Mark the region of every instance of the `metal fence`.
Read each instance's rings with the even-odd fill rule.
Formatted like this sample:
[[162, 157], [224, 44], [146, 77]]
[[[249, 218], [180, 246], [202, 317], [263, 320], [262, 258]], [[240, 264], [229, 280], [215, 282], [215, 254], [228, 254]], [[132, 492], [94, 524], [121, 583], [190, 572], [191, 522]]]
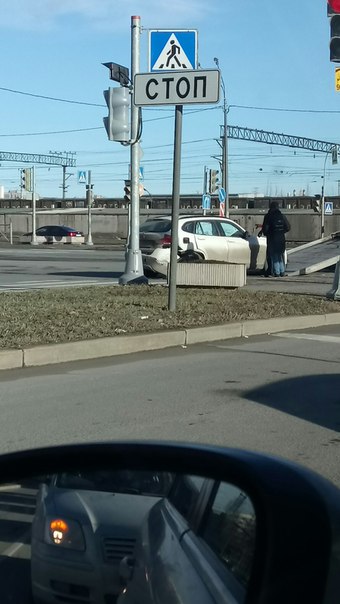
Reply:
[[9, 242], [11, 246], [13, 243], [13, 228], [12, 221], [10, 218], [9, 220], [4, 222], [5, 223], [0, 223], [0, 241], [3, 240]]

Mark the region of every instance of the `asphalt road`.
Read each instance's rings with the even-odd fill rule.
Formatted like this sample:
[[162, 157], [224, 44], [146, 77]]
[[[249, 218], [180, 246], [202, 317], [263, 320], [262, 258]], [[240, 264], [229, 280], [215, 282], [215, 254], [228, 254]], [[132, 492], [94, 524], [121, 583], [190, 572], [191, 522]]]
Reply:
[[20, 487], [20, 485], [7, 485], [0, 487], [0, 600], [2, 604], [31, 604], [30, 571], [30, 543], [31, 525], [35, 508], [36, 490]]
[[[124, 439], [176, 440], [190, 442], [205, 442], [266, 452], [294, 460], [321, 473], [340, 487], [340, 326], [230, 340], [178, 349], [120, 357], [93, 362], [74, 363], [37, 369], [0, 371], [0, 452], [54, 444]], [[2, 486], [0, 490], [0, 600], [5, 604], [16, 602], [31, 604], [30, 589], [30, 525], [34, 508], [35, 493], [32, 489]]]
[[159, 352], [138, 354], [97, 361], [51, 366], [45, 368], [5, 371], [0, 372], [0, 452], [53, 444], [116, 439], [164, 439], [212, 443], [269, 452], [297, 461], [323, 474], [340, 486], [340, 374], [340, 326], [296, 332], [238, 339]]
[[[117, 284], [120, 276], [124, 271], [125, 266], [124, 251], [113, 248], [105, 250], [70, 247], [41, 247], [33, 248], [29, 246], [0, 246], [0, 291], [21, 291], [29, 289], [91, 285], [98, 285]], [[299, 277], [286, 277], [282, 279], [266, 279], [260, 276], [248, 276], [246, 289], [298, 293], [309, 293], [324, 296], [331, 287], [333, 280], [333, 275], [330, 271]], [[152, 283], [165, 283], [164, 279], [155, 278], [148, 281]]]
[[28, 246], [0, 248], [0, 291], [35, 289], [46, 287], [65, 287], [86, 285], [118, 283], [118, 279], [124, 270], [124, 252], [117, 250], [101, 250], [54, 247], [34, 248]]

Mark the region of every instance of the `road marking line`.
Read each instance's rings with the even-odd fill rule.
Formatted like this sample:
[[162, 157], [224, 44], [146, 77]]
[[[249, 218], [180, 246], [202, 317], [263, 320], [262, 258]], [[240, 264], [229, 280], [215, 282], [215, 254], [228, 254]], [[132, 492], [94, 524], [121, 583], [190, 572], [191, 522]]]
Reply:
[[301, 339], [331, 343], [340, 344], [340, 336], [322, 335], [314, 334], [310, 334], [300, 333], [302, 334], [286, 332], [282, 333], [270, 334], [274, 337], [277, 337], [291, 339]]
[[58, 282], [37, 282], [33, 283], [29, 282], [27, 284], [17, 285], [0, 285], [0, 291], [26, 291], [40, 289], [59, 288], [76, 287], [93, 286], [95, 285], [100, 286], [104, 286], [117, 285], [117, 282], [112, 280], [102, 281], [92, 281], [80, 281], [74, 282], [70, 281]]
[[22, 534], [21, 538], [23, 542], [16, 542], [11, 544], [8, 548], [4, 550], [1, 554], [0, 564], [5, 561], [5, 558], [12, 557], [14, 557], [17, 552], [22, 548], [30, 544], [25, 543], [25, 541], [29, 538], [31, 533], [31, 529]]
[[89, 278], [88, 280], [78, 279], [80, 280], [75, 280], [71, 279], [67, 280], [48, 280], [26, 281], [18, 281], [14, 283], [8, 284], [0, 284], [1, 287], [7, 286], [14, 287], [24, 286], [31, 285], [59, 284], [88, 283], [95, 283], [102, 282], [104, 283], [111, 280], [110, 279], [104, 280], [97, 279], [93, 279]]

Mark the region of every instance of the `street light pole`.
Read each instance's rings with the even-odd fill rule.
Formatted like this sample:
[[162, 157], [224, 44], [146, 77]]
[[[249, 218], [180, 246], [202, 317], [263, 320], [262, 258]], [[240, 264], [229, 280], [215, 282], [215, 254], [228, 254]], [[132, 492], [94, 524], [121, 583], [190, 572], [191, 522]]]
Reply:
[[91, 170], [89, 170], [88, 173], [88, 183], [86, 187], [87, 206], [88, 214], [88, 234], [86, 244], [90, 246], [93, 246], [92, 234], [92, 189], [93, 185], [91, 183]]
[[325, 228], [325, 187], [326, 167], [327, 157], [331, 151], [327, 151], [325, 157], [323, 173], [323, 175], [322, 179], [323, 179], [321, 191], [321, 238], [325, 237], [324, 236]]
[[[139, 136], [140, 138], [140, 109], [131, 101], [131, 137], [133, 142], [130, 146], [130, 167], [131, 171], [130, 178], [131, 184], [130, 233], [126, 257], [126, 264], [124, 273], [119, 279], [119, 283], [123, 285], [136, 283], [140, 284], [149, 282], [144, 274], [141, 252], [139, 242], [140, 209], [139, 194], [140, 149]], [[141, 21], [139, 16], [131, 16], [131, 81], [134, 82], [134, 76], [140, 72], [140, 49]]]
[[36, 232], [36, 185], [35, 166], [32, 166], [31, 171], [31, 177], [32, 199], [32, 232], [31, 245], [38, 245], [37, 237]]
[[222, 188], [224, 189], [226, 197], [225, 198], [225, 217], [229, 218], [229, 201], [228, 178], [228, 147], [227, 124], [227, 116], [228, 110], [226, 96], [226, 89], [224, 80], [220, 69], [218, 57], [217, 59], [215, 56], [214, 61], [220, 72], [221, 83], [221, 87], [223, 95], [223, 121], [222, 144]]

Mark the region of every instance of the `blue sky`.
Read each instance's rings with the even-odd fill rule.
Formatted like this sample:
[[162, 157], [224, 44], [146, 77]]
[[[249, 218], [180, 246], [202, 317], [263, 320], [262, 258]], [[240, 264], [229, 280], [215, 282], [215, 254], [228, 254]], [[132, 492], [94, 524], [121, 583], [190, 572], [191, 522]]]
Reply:
[[[76, 151], [77, 168], [70, 170], [68, 197], [85, 197], [84, 186], [77, 183], [77, 171], [91, 169], [95, 195], [122, 197], [124, 179], [128, 177], [129, 150], [118, 143], [108, 141], [102, 120], [107, 113], [102, 91], [110, 85], [107, 69], [100, 63], [110, 61], [130, 66], [130, 15], [140, 15], [143, 29], [141, 40], [141, 71], [148, 71], [148, 30], [162, 28], [174, 30], [183, 28], [198, 29], [199, 61], [202, 68], [215, 68], [213, 58], [218, 56], [227, 91], [228, 124], [291, 134], [340, 143], [340, 93], [335, 92], [334, 79], [335, 65], [329, 62], [329, 25], [326, 13], [326, 0], [285, 0], [281, 3], [270, 0], [174, 0], [165, 2], [153, 0], [29, 0], [2, 0], [1, 34], [0, 121], [0, 150], [33, 153], [56, 151]], [[298, 194], [303, 190], [311, 195], [321, 191], [325, 155], [276, 146], [229, 140], [229, 193]], [[213, 156], [219, 154], [218, 137], [223, 117], [221, 105], [195, 107], [187, 105], [184, 110], [181, 193], [201, 193], [204, 167], [219, 168]], [[171, 193], [174, 114], [173, 108], [143, 108], [142, 162], [147, 190], [152, 194]], [[37, 167], [37, 191], [42, 196], [60, 196], [61, 168]], [[8, 191], [19, 187], [19, 169], [25, 166], [12, 162], [2, 162], [0, 169], [0, 184]], [[340, 170], [326, 159], [325, 184], [326, 195], [338, 194]], [[42, 99], [19, 92], [84, 102], [89, 105]]]

